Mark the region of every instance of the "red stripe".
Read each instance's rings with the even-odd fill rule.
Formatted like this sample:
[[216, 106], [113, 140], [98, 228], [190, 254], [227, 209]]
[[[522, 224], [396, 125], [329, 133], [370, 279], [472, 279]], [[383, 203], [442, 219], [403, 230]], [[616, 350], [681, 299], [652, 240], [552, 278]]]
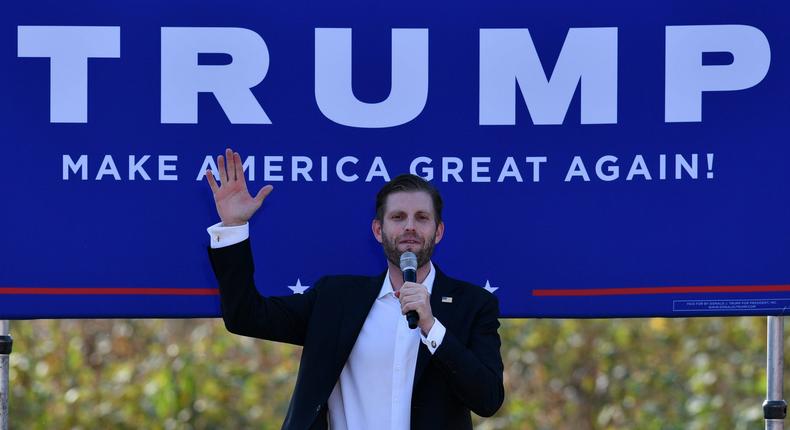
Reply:
[[141, 295], [162, 296], [166, 295], [185, 296], [201, 296], [218, 295], [218, 289], [211, 289], [189, 288], [185, 289], [177, 288], [62, 288], [40, 287], [0, 287], [0, 295]]
[[598, 296], [621, 295], [625, 296], [632, 295], [669, 294], [710, 293], [741, 293], [790, 291], [790, 284], [782, 284], [780, 285], [753, 285], [731, 286], [680, 286], [658, 287], [622, 288], [582, 289], [537, 289], [532, 292], [532, 296]]

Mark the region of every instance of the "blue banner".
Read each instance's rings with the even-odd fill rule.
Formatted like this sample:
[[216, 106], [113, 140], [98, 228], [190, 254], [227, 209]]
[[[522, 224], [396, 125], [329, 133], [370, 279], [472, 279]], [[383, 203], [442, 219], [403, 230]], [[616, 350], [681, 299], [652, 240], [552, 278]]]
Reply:
[[356, 1], [285, 3], [239, 1], [144, 1], [11, 2], [0, 17], [0, 73], [5, 83], [0, 112], [6, 183], [0, 220], [3, 248], [0, 269], [0, 319], [83, 317], [202, 317], [219, 315], [219, 299], [207, 256], [207, 227], [218, 220], [203, 171], [215, 168], [213, 158], [229, 146], [241, 152], [252, 193], [267, 183], [276, 187], [250, 225], [258, 288], [266, 295], [292, 294], [310, 287], [321, 275], [332, 273], [377, 274], [387, 269], [383, 254], [370, 229], [376, 191], [391, 177], [410, 171], [433, 182], [444, 196], [446, 233], [432, 260], [449, 275], [481, 285], [499, 297], [503, 317], [601, 317], [750, 315], [783, 314], [790, 296], [789, 103], [790, 6], [781, 2], [531, 2], [498, 0], [452, 4]]

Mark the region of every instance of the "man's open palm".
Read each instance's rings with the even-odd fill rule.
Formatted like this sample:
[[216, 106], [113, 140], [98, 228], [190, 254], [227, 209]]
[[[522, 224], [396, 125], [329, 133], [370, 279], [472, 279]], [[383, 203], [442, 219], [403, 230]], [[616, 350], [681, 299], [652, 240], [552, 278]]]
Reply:
[[217, 159], [217, 166], [219, 173], [221, 185], [217, 184], [213, 174], [209, 171], [206, 172], [206, 177], [212, 191], [217, 210], [224, 226], [233, 226], [242, 225], [248, 221], [261, 205], [273, 188], [270, 184], [265, 186], [253, 198], [248, 191], [242, 165], [240, 154], [228, 148], [225, 152], [225, 156], [219, 155]]

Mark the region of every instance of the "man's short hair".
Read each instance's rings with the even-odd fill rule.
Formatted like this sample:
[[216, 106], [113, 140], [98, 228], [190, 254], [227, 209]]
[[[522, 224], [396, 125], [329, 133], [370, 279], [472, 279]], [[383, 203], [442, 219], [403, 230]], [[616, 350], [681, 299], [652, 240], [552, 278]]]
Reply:
[[435, 218], [435, 222], [437, 226], [442, 222], [442, 216], [443, 202], [441, 196], [436, 188], [431, 184], [418, 176], [410, 174], [401, 174], [390, 181], [381, 188], [378, 193], [376, 199], [376, 219], [383, 222], [386, 200], [389, 195], [398, 192], [426, 192], [431, 198], [433, 205]]

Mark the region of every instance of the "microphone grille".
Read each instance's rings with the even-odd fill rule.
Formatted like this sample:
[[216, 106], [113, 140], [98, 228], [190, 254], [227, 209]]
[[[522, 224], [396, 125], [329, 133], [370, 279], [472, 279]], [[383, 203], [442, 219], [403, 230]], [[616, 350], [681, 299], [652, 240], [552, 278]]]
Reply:
[[400, 267], [402, 271], [411, 269], [416, 271], [417, 267], [417, 256], [412, 252], [407, 251], [403, 253], [400, 257]]

